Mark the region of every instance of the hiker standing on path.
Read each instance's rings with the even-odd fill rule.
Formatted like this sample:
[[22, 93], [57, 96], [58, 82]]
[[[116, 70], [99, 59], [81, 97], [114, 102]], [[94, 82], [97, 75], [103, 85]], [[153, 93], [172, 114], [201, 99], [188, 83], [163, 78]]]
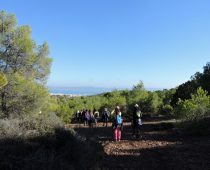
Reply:
[[93, 112], [90, 110], [88, 110], [89, 116], [88, 123], [89, 127], [93, 127], [93, 123], [95, 122], [95, 118]]
[[140, 127], [142, 124], [142, 119], [141, 121], [142, 113], [138, 104], [135, 104], [132, 117], [133, 117], [133, 123], [132, 121], [133, 125], [132, 127], [133, 131], [132, 136], [136, 137], [136, 139], [138, 139], [140, 134]]
[[89, 125], [90, 118], [90, 114], [88, 110], [85, 110], [84, 121], [84, 126]]
[[115, 109], [114, 114], [115, 112], [115, 116], [114, 121], [112, 127], [113, 125], [114, 133], [114, 137], [116, 142], [121, 140], [122, 126], [123, 120], [121, 115], [122, 115], [120, 111], [120, 107], [118, 105]]
[[109, 116], [110, 118], [110, 113], [106, 107], [102, 113], [102, 115], [103, 127], [106, 123], [106, 127], [107, 127]]
[[94, 109], [93, 113], [95, 118], [95, 121], [96, 127], [99, 119], [99, 111], [95, 109]]
[[78, 124], [80, 121], [80, 112], [79, 109], [76, 113], [76, 120]]

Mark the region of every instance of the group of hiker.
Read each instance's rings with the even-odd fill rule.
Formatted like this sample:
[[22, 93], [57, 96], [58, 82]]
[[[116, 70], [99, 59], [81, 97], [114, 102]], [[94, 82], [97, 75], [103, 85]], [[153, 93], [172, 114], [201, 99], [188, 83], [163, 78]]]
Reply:
[[104, 111], [103, 110], [101, 117], [99, 111], [95, 109], [93, 111], [86, 109], [81, 110], [83, 111], [77, 111], [76, 115], [75, 115], [77, 122], [82, 123], [84, 123], [84, 127], [85, 126], [93, 127], [93, 125], [97, 126], [98, 121], [102, 121], [103, 122], [103, 126], [106, 126], [106, 128], [111, 114], [108, 110], [109, 109], [105, 108]]
[[[93, 125], [97, 126], [98, 121], [102, 121], [103, 122], [103, 126], [108, 126], [108, 123], [111, 119], [112, 125], [112, 127], [114, 131], [114, 137], [115, 141], [120, 141], [121, 139], [121, 135], [123, 127], [123, 120], [121, 111], [119, 106], [116, 106], [114, 110], [111, 112], [109, 112], [107, 108], [104, 108], [104, 109], [101, 114], [100, 114], [98, 110], [94, 109], [93, 111], [89, 110], [85, 110], [85, 109], [81, 111], [77, 111], [76, 116], [77, 121], [79, 122], [83, 122], [85, 127], [86, 126], [93, 127]], [[139, 138], [140, 132], [140, 128], [142, 124], [142, 113], [138, 104], [135, 104], [134, 108], [133, 106], [132, 117], [132, 136]]]

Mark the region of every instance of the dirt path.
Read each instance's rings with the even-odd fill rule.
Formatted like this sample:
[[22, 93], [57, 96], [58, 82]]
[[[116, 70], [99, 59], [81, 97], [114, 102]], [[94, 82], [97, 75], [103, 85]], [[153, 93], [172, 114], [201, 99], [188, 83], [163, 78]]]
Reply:
[[100, 124], [96, 127], [92, 128], [88, 128], [78, 124], [71, 125], [79, 134], [84, 136], [90, 140], [95, 140], [101, 143], [104, 149], [104, 154], [102, 162], [101, 169], [136, 169], [148, 170], [158, 169], [163, 170], [161, 169], [171, 170], [175, 169], [198, 170], [202, 169], [206, 170], [210, 170], [210, 137], [184, 137], [177, 132], [173, 127], [171, 121], [149, 120], [151, 121], [146, 121], [142, 127], [141, 134], [141, 139], [137, 140], [132, 138], [131, 133], [131, 128], [130, 123], [125, 123], [122, 137], [122, 141], [118, 142], [113, 142], [113, 134], [110, 123], [108, 127], [104, 127]]

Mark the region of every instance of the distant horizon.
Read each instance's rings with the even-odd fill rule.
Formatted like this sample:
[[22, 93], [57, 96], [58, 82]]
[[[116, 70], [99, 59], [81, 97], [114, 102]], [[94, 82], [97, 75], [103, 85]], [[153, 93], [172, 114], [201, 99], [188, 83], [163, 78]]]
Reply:
[[[70, 86], [64, 85], [46, 85], [46, 87], [53, 88], [97, 88], [112, 89], [132, 89], [134, 86], [135, 85], [131, 86], [96, 86], [86, 85], [88, 86], [84, 85], [77, 85], [79, 86], [73, 85], [75, 86], [69, 85]], [[178, 87], [180, 85], [178, 85], [174, 87], [148, 87], [144, 86], [145, 89], [170, 89]]]
[[[109, 87], [93, 86], [46, 86], [47, 88], [62, 89], [106, 89], [121, 90], [130, 90], [134, 87]], [[173, 89], [171, 88], [161, 88], [147, 87], [143, 87], [147, 90], [157, 90], [155, 89], [159, 90], [168, 89]], [[176, 88], [175, 86], [174, 88]]]
[[[101, 86], [103, 85], [99, 86], [101, 85], [98, 86], [94, 85], [96, 86], [92, 85], [57, 85], [47, 84], [46, 87], [59, 88], [97, 88], [112, 89], [132, 89], [135, 85], [139, 84], [137, 83], [131, 86]], [[145, 86], [145, 85], [144, 83], [144, 88], [147, 89], [170, 89], [175, 88], [182, 84], [182, 83], [186, 83], [184, 82], [181, 83], [174, 87], [161, 87]]]
[[[49, 86], [47, 87], [50, 93], [50, 94], [55, 95], [63, 95], [80, 96], [84, 96], [97, 95], [105, 93], [114, 91], [115, 90], [130, 90], [133, 88], [112, 88], [96, 87], [65, 87], [49, 87]], [[154, 88], [144, 88], [148, 91], [153, 91], [162, 90], [164, 89]]]

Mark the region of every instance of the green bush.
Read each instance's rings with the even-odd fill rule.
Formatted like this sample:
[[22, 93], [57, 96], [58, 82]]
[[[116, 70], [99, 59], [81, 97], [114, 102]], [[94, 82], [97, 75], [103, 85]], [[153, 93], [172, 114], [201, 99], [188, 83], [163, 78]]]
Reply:
[[183, 119], [190, 120], [194, 120], [203, 118], [209, 116], [210, 106], [210, 97], [206, 94], [208, 93], [201, 88], [198, 88], [196, 93], [197, 94], [191, 95], [191, 99], [185, 100], [181, 100], [180, 98], [177, 104], [176, 111], [176, 113], [175, 111], [177, 117]]
[[[11, 136], [11, 132], [7, 131], [7, 138], [0, 138], [0, 150], [1, 148], [0, 157], [1, 160], [0, 165], [0, 169], [20, 169], [24, 170], [33, 169], [31, 170], [40, 169], [48, 169], [55, 170], [60, 169], [67, 170], [71, 169], [73, 170], [77, 170], [96, 169], [100, 162], [103, 151], [100, 144], [93, 141], [89, 141], [85, 139], [80, 137], [71, 129], [65, 129], [62, 127], [54, 130], [53, 133], [39, 134], [27, 136], [22, 137], [15, 135], [15, 132], [19, 132], [19, 130], [13, 130], [13, 136]], [[10, 124], [15, 122], [9, 120]]]
[[25, 138], [38, 136], [43, 135], [50, 133], [53, 133], [56, 127], [57, 128], [62, 127], [63, 125], [59, 118], [53, 113], [48, 115], [42, 114], [29, 116], [23, 117], [25, 118], [7, 119], [0, 119], [0, 135], [2, 139], [5, 138]]
[[97, 167], [101, 158], [102, 149], [100, 144], [93, 141], [89, 141], [82, 137], [77, 134], [74, 130], [65, 128], [58, 117], [54, 114], [40, 114], [38, 115], [28, 116], [23, 118], [11, 119], [0, 119], [0, 158], [1, 160], [0, 165], [0, 169], [58, 169], [69, 169], [82, 170], [89, 169]]
[[24, 132], [23, 133], [23, 129], [20, 126], [20, 121], [21, 123], [20, 119], [11, 119], [13, 120], [5, 119], [0, 119], [0, 137], [1, 139], [6, 138], [16, 138], [22, 136]]
[[53, 113], [49, 113], [51, 114], [41, 114], [30, 116], [24, 117], [21, 122], [20, 125], [25, 131], [32, 130], [36, 130], [40, 135], [48, 133], [53, 133], [54, 129], [57, 128], [62, 127], [63, 125], [63, 124], [59, 118]]
[[171, 105], [167, 104], [162, 106], [161, 106], [159, 110], [159, 114], [164, 115], [173, 115], [173, 107]]

